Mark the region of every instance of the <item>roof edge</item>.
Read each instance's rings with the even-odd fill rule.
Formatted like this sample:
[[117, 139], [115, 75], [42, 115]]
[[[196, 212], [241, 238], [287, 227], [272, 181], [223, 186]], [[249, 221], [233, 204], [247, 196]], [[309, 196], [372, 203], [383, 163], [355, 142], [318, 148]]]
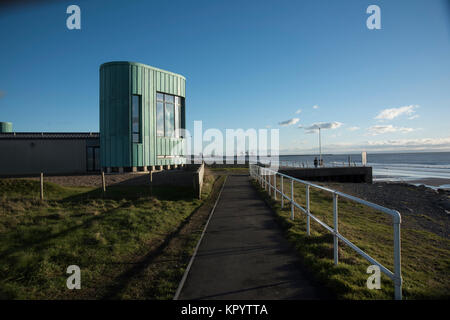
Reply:
[[157, 71], [163, 72], [169, 74], [182, 78], [185, 80], [187, 79], [182, 75], [169, 71], [155, 67], [141, 63], [137, 62], [129, 61], [110, 61], [112, 62], [107, 62], [100, 65], [100, 69], [106, 66], [113, 65], [131, 65], [138, 66], [150, 69]]

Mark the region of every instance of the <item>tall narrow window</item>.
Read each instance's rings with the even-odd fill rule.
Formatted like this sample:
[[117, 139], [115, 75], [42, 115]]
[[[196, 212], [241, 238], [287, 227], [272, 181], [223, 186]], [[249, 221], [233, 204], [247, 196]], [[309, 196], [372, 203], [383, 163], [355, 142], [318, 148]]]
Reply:
[[133, 143], [141, 143], [141, 97], [138, 95], [132, 95], [132, 139]]
[[172, 103], [167, 102], [166, 104], [165, 102], [165, 136], [168, 137], [173, 137], [174, 133], [175, 114], [174, 109], [174, 104]]
[[164, 98], [163, 94], [157, 93], [157, 101], [156, 120], [156, 126], [157, 136], [164, 136]]

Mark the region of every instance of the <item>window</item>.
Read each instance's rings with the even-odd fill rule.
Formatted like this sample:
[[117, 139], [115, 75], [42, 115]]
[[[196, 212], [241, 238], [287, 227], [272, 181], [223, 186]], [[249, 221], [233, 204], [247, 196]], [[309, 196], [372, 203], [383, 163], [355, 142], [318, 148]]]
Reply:
[[174, 104], [172, 103], [166, 103], [165, 106], [165, 136], [168, 137], [172, 137], [174, 134], [174, 122], [175, 124], [174, 117]]
[[157, 124], [157, 136], [164, 136], [164, 104], [165, 103], [157, 101], [157, 116], [156, 120]]
[[180, 97], [167, 94], [157, 93], [156, 123], [157, 136], [174, 137], [178, 137], [181, 135], [177, 130], [181, 128], [181, 108], [182, 98]]
[[99, 152], [99, 147], [96, 147], [88, 146], [86, 150], [87, 160], [87, 171], [91, 172], [94, 171], [99, 171], [100, 169], [100, 165], [99, 161], [100, 157]]
[[141, 97], [138, 95], [132, 95], [132, 139], [133, 143], [141, 143]]

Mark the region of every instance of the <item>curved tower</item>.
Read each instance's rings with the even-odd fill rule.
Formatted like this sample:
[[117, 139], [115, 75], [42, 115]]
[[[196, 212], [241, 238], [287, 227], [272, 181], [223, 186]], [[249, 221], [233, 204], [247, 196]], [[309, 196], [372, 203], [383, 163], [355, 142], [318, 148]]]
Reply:
[[101, 167], [109, 171], [147, 171], [149, 166], [177, 165], [186, 163], [183, 136], [179, 129], [185, 129], [185, 78], [180, 75], [139, 63], [131, 62], [108, 62], [100, 66], [100, 137]]

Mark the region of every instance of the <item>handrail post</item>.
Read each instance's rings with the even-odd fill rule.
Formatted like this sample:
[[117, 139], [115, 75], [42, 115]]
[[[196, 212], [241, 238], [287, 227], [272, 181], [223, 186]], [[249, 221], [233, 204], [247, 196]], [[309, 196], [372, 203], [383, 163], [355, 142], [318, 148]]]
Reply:
[[293, 181], [291, 178], [291, 220], [294, 220], [294, 192]]
[[277, 200], [277, 191], [278, 193], [277, 185], [276, 172], [274, 175], [274, 199]]
[[339, 258], [338, 255], [338, 235], [337, 237], [338, 229], [338, 195], [335, 193], [333, 193], [333, 208], [334, 228], [334, 264], [337, 265], [338, 263]]
[[306, 202], [307, 220], [307, 234], [309, 237], [310, 233], [310, 186], [308, 185], [306, 185]]
[[267, 184], [268, 180], [267, 182], [268, 179], [267, 175], [267, 171], [268, 170], [264, 169], [264, 183], [266, 193], [267, 191]]
[[395, 279], [394, 277], [395, 293], [395, 299], [398, 300], [402, 300], [402, 288], [401, 265], [401, 246], [400, 225], [400, 221], [396, 222], [394, 222], [394, 271]]
[[281, 207], [283, 210], [284, 206], [284, 195], [283, 180], [283, 176], [281, 176]]
[[272, 186], [271, 181], [271, 176], [269, 171], [268, 180], [268, 189], [269, 197], [271, 197]]

